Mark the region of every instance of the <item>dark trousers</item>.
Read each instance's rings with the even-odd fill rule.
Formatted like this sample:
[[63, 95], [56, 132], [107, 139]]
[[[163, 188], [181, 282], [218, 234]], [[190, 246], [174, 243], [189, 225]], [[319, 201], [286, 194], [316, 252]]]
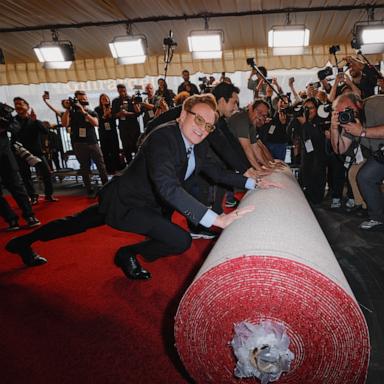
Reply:
[[91, 182], [90, 171], [91, 159], [95, 163], [99, 173], [101, 181], [104, 184], [108, 182], [108, 178], [103, 156], [100, 148], [98, 144], [91, 144], [85, 143], [73, 142], [72, 145], [77, 159], [80, 165], [80, 172], [82, 176], [83, 181], [88, 192], [92, 191], [91, 190]]
[[126, 159], [127, 165], [132, 159], [132, 153], [136, 153], [137, 149], [137, 142], [140, 135], [140, 126], [134, 122], [129, 125], [126, 123], [122, 124], [121, 122], [119, 126], [119, 130], [120, 138], [122, 143], [124, 155]]
[[[34, 166], [38, 175], [41, 177], [44, 185], [44, 192], [46, 196], [51, 196], [53, 193], [53, 187], [51, 177], [51, 175], [47, 161], [45, 157], [41, 155], [37, 155], [42, 161], [38, 163]], [[24, 160], [18, 157], [17, 156], [17, 160], [20, 171], [28, 196], [31, 198], [35, 197], [37, 194], [34, 187], [32, 179], [32, 173], [31, 175], [30, 165]]]
[[316, 204], [320, 204], [324, 198], [326, 179], [326, 173], [325, 164], [317, 160], [309, 162], [304, 162], [300, 170], [299, 182], [303, 189], [305, 195], [309, 202]]
[[328, 183], [332, 192], [331, 193], [332, 198], [343, 198], [343, 191], [344, 187], [347, 177], [347, 171], [344, 166], [344, 162], [343, 158], [332, 153], [329, 157], [327, 162], [328, 168]]
[[[136, 254], [141, 254], [146, 260], [151, 261], [166, 255], [182, 253], [190, 247], [192, 239], [189, 233], [162, 215], [157, 210], [143, 207], [139, 208], [132, 208], [128, 213], [126, 217], [126, 230], [128, 231], [147, 236], [150, 239], [123, 248], [127, 251]], [[97, 204], [89, 207], [75, 215], [52, 221], [40, 227], [31, 233], [22, 237], [32, 244], [34, 241], [47, 241], [84, 232], [88, 229], [100, 226], [105, 224], [105, 216], [99, 213], [99, 206]]]
[[118, 133], [112, 132], [107, 134], [100, 134], [100, 145], [101, 149], [104, 159], [106, 168], [108, 173], [113, 173], [117, 171], [123, 169], [120, 163], [119, 152], [119, 144], [117, 134]]
[[377, 221], [384, 222], [384, 197], [381, 188], [382, 182], [384, 178], [384, 164], [379, 162], [372, 158], [369, 158], [361, 168], [357, 175], [357, 180], [359, 188], [364, 200], [367, 204], [369, 218]]
[[[33, 214], [30, 202], [20, 174], [16, 168], [15, 160], [9, 158], [14, 156], [11, 152], [0, 156], [0, 179], [2, 185], [9, 191], [21, 210], [24, 218], [32, 216]], [[13, 219], [17, 218], [16, 213], [12, 210], [7, 202], [3, 198], [0, 209], [3, 213], [3, 216], [8, 222]], [[1, 184], [0, 186], [0, 196], [2, 196]]]

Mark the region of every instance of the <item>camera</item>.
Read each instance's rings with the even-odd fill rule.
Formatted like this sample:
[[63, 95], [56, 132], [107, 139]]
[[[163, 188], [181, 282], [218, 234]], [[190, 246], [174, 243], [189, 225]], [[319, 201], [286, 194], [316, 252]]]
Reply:
[[253, 68], [256, 66], [254, 58], [247, 58], [246, 61], [247, 64]]
[[338, 45], [334, 45], [329, 48], [329, 53], [335, 55], [336, 53], [336, 52], [340, 51], [340, 46]]
[[198, 81], [200, 81], [204, 83], [208, 83], [209, 81], [209, 79], [205, 76], [204, 77], [200, 77], [199, 76]]
[[143, 99], [142, 94], [140, 90], [137, 90], [133, 97], [133, 103], [138, 104], [142, 103], [143, 101]]
[[35, 156], [28, 151], [21, 143], [16, 141], [13, 145], [16, 155], [28, 163], [29, 166], [34, 166], [43, 160], [39, 159], [41, 158]]
[[68, 103], [71, 109], [72, 108], [76, 108], [77, 105], [75, 105], [79, 103], [79, 100], [75, 97], [71, 98], [73, 97], [68, 97]]
[[354, 110], [350, 108], [347, 108], [343, 111], [339, 112], [338, 119], [340, 124], [346, 124], [351, 122], [355, 122], [355, 115]]
[[177, 46], [177, 42], [173, 39], [173, 33], [170, 29], [169, 34], [166, 38], [163, 39], [163, 45], [166, 46], [171, 47], [175, 47]]
[[284, 113], [289, 116], [294, 117], [300, 117], [305, 115], [306, 117], [309, 112], [309, 109], [301, 104], [299, 104], [294, 106], [290, 106], [281, 109], [281, 112]]
[[0, 101], [0, 128], [6, 128], [6, 127], [10, 122], [12, 118], [12, 113], [14, 110], [14, 108], [4, 103], [1, 103]]
[[319, 80], [324, 80], [327, 76], [331, 76], [333, 73], [332, 67], [326, 67], [325, 69], [318, 71], [317, 75]]
[[373, 158], [377, 161], [382, 164], [384, 164], [384, 144], [379, 144], [378, 150], [374, 152], [373, 153]]

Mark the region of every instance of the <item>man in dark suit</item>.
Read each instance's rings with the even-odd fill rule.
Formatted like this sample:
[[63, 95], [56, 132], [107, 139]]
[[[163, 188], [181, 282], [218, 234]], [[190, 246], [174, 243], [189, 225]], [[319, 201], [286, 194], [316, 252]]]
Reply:
[[[163, 256], [182, 253], [190, 247], [192, 241], [189, 232], [170, 221], [172, 211], [177, 210], [193, 223], [208, 227], [215, 226], [224, 228], [243, 215], [253, 210], [253, 207], [246, 207], [225, 215], [218, 215], [197, 200], [187, 192], [189, 183], [193, 180], [194, 175], [204, 172], [216, 182], [238, 187], [253, 189], [256, 185], [255, 180], [234, 172], [221, 169], [207, 157], [208, 143], [204, 140], [214, 128], [217, 105], [212, 95], [196, 95], [186, 99], [178, 122], [174, 121], [153, 130], [146, 138], [138, 154], [121, 176], [115, 178], [100, 191], [99, 203], [88, 208], [76, 215], [48, 223], [38, 230], [10, 241], [6, 247], [8, 251], [19, 254], [26, 265], [39, 265], [47, 261], [32, 250], [31, 246], [34, 241], [46, 241], [82, 232], [90, 228], [105, 224], [120, 230], [146, 235], [148, 240], [132, 245], [120, 248], [115, 257], [115, 264], [122, 269], [126, 276], [131, 279], [149, 279], [151, 275], [139, 263], [135, 257], [138, 253], [146, 260], [151, 261]], [[276, 185], [266, 180], [259, 180], [257, 185], [264, 188]]]

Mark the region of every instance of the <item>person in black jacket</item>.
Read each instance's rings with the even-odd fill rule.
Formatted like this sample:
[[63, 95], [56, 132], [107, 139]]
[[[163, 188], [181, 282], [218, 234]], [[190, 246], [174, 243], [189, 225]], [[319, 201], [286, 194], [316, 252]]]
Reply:
[[170, 216], [175, 209], [194, 224], [200, 224], [208, 228], [213, 225], [224, 228], [243, 215], [251, 211], [254, 207], [244, 207], [226, 215], [218, 215], [194, 198], [188, 191], [188, 185], [196, 174], [204, 173], [217, 182], [237, 187], [252, 189], [256, 186], [267, 188], [278, 185], [266, 180], [256, 182], [247, 176], [224, 170], [207, 158], [208, 144], [205, 139], [214, 129], [217, 104], [211, 95], [196, 95], [186, 99], [178, 122], [171, 122], [153, 131], [146, 138], [135, 158], [120, 176], [115, 176], [99, 193], [99, 204], [94, 205], [73, 216], [51, 222], [30, 234], [13, 239], [6, 246], [6, 250], [39, 263], [42, 257], [36, 254], [30, 246], [36, 241], [47, 241], [82, 232], [88, 229], [106, 224], [116, 229], [145, 235], [147, 240], [135, 244], [120, 248], [115, 257], [115, 264], [122, 269], [125, 275], [131, 279], [149, 279], [151, 275], [138, 262], [136, 256], [140, 253], [148, 262], [170, 254], [181, 254], [191, 246], [191, 236], [186, 230], [171, 222]]
[[8, 230], [15, 230], [20, 229], [18, 216], [10, 206], [7, 200], [3, 197], [2, 190], [3, 185], [8, 190], [18, 205], [26, 222], [29, 227], [34, 227], [40, 225], [39, 220], [35, 217], [25, 188], [18, 170], [17, 162], [11, 149], [9, 139], [7, 133], [15, 134], [20, 130], [20, 126], [17, 120], [11, 116], [11, 112], [12, 108], [4, 104], [0, 105], [0, 215], [9, 225]]
[[[21, 97], [15, 97], [13, 101], [17, 114], [16, 119], [22, 128], [16, 133], [12, 134], [12, 144], [19, 143], [33, 155], [38, 158], [33, 165], [42, 178], [44, 185], [45, 200], [49, 202], [54, 202], [59, 200], [53, 196], [53, 187], [48, 163], [42, 151], [41, 138], [41, 134], [48, 134], [49, 131], [36, 116], [32, 108], [29, 113], [30, 108], [29, 103]], [[34, 187], [30, 168], [31, 164], [26, 160], [27, 156], [20, 156], [18, 151], [16, 151], [16, 157], [22, 178], [28, 194], [31, 200], [32, 205], [37, 204], [39, 195], [36, 192]]]

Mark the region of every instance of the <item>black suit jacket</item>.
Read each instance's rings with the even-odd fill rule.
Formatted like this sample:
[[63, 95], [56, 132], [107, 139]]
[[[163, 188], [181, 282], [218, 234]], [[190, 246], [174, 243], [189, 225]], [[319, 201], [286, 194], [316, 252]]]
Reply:
[[[152, 209], [160, 213], [164, 209], [172, 208], [178, 211], [194, 224], [198, 224], [207, 211], [207, 207], [198, 201], [183, 188], [184, 179], [188, 163], [185, 145], [178, 124], [174, 122], [170, 122], [153, 131], [146, 139], [140, 150], [134, 159], [121, 175], [112, 179], [99, 193], [100, 212], [105, 214], [107, 224], [119, 230], [129, 230], [125, 218], [128, 212], [135, 207], [144, 207]], [[222, 169], [214, 162], [207, 157], [209, 143], [204, 141], [194, 147], [194, 151], [196, 164], [195, 173], [203, 173], [210, 177], [214, 182], [244, 189], [246, 178], [240, 174]], [[131, 222], [129, 228], [133, 227]]]

